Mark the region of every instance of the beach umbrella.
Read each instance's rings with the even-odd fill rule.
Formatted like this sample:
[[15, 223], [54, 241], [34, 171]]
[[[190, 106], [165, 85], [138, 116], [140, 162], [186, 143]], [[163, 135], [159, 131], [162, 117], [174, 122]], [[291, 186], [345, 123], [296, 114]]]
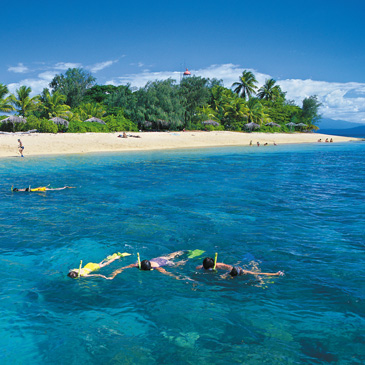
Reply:
[[17, 123], [26, 123], [26, 118], [19, 116], [11, 116], [2, 120], [3, 124], [4, 122], [7, 123], [12, 123], [13, 125]]
[[280, 127], [282, 126], [278, 124], [273, 122], [268, 122], [270, 123], [265, 124], [265, 126], [276, 127]]
[[296, 123], [290, 122], [291, 123], [287, 123], [286, 126], [291, 127], [289, 128], [294, 127], [298, 125]]
[[300, 123], [296, 124], [296, 126], [304, 128], [304, 127], [308, 127], [308, 125], [304, 123]]
[[14, 127], [16, 123], [26, 123], [26, 118], [19, 116], [11, 116], [2, 120], [3, 123], [11, 123], [13, 127], [13, 131], [14, 131]]
[[139, 123], [141, 124], [140, 125], [146, 128], [151, 128], [153, 124], [151, 121], [143, 121]]
[[252, 122], [247, 124], [244, 127], [249, 130], [259, 129], [260, 127], [260, 125], [256, 123]]
[[221, 125], [217, 122], [212, 120], [206, 120], [208, 121], [203, 121], [202, 124], [205, 125], [209, 125], [217, 126]]
[[87, 122], [94, 122], [105, 125], [107, 124], [102, 120], [98, 118], [94, 117], [90, 118], [84, 121]]
[[165, 120], [157, 120], [157, 126], [159, 126], [161, 128], [168, 128], [170, 124], [170, 122]]
[[48, 120], [52, 121], [54, 124], [58, 125], [62, 125], [66, 127], [67, 129], [69, 125], [69, 122], [66, 120], [62, 118], [58, 117], [55, 117]]

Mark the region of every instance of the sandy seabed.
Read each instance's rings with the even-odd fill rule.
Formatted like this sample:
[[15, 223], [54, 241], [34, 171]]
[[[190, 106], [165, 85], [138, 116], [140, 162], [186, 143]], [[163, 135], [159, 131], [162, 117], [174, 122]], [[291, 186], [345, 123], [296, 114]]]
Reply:
[[188, 131], [184, 132], [127, 132], [128, 138], [117, 138], [122, 133], [85, 133], [75, 134], [69, 133], [51, 134], [35, 133], [23, 135], [13, 134], [0, 134], [0, 157], [10, 157], [19, 156], [17, 140], [20, 138], [24, 146], [24, 156], [55, 154], [78, 154], [102, 152], [134, 151], [191, 148], [234, 146], [248, 146], [252, 142], [255, 147], [259, 141], [262, 147], [266, 142], [270, 145], [276, 144], [313, 143], [321, 139], [324, 144], [326, 138], [332, 138], [334, 142], [360, 141], [361, 139], [355, 138], [309, 133], [246, 133], [223, 131], [206, 132], [202, 131]]

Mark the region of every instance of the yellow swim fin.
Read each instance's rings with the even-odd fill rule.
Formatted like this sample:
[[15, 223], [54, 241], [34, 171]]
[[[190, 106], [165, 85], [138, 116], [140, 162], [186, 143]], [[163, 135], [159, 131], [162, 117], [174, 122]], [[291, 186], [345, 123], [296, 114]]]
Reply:
[[127, 252], [122, 253], [118, 252], [117, 255], [121, 257], [124, 257], [132, 255], [129, 253], [125, 253]]

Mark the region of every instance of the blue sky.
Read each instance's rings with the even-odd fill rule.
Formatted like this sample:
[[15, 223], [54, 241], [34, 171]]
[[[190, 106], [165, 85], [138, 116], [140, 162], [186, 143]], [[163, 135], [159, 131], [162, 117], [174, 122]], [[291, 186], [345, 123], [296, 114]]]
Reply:
[[276, 79], [288, 96], [300, 105], [303, 98], [314, 94], [318, 95], [323, 104], [322, 113], [324, 117], [365, 123], [365, 0], [331, 1], [326, 0], [288, 1], [228, 1], [134, 1], [70, 1], [54, 2], [42, 0], [31, 2], [22, 0], [1, 5], [1, 20], [0, 83], [7, 84], [12, 92], [22, 84], [32, 87], [34, 93], [39, 93], [57, 73], [63, 73], [69, 67], [82, 67], [93, 73], [99, 84], [124, 84], [128, 82], [137, 87], [143, 86], [149, 80], [172, 77], [178, 80], [185, 66], [195, 75], [223, 79], [225, 86], [229, 88], [245, 69], [252, 70], [261, 84], [269, 77]]

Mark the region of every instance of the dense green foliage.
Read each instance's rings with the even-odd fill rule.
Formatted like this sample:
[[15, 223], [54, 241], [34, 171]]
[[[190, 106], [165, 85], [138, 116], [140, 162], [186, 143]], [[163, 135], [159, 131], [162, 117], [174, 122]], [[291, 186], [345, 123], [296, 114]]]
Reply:
[[57, 91], [61, 94], [66, 95], [66, 104], [70, 106], [71, 108], [76, 107], [81, 103], [86, 92], [96, 81], [93, 76], [82, 69], [78, 68], [73, 68], [66, 71], [65, 75], [56, 75], [51, 82], [49, 86], [52, 88], [53, 92]]
[[9, 91], [6, 85], [0, 84], [0, 111], [5, 112], [9, 112], [14, 110], [14, 108], [12, 104], [11, 99], [8, 95], [8, 97], [5, 96], [9, 93]]
[[[0, 123], [0, 130], [19, 130], [36, 129], [40, 131], [54, 133], [58, 131], [75, 133], [150, 130], [171, 130], [192, 129], [245, 131], [248, 123], [256, 123], [261, 132], [289, 132], [295, 130], [299, 131], [318, 129], [316, 125], [320, 119], [318, 112], [321, 105], [315, 95], [305, 99], [301, 108], [285, 98], [286, 96], [274, 79], [266, 80], [264, 85], [258, 88], [256, 79], [252, 72], [244, 71], [238, 82], [233, 84], [234, 91], [223, 86], [221, 81], [194, 76], [183, 78], [179, 84], [173, 79], [150, 81], [143, 87], [133, 91], [130, 86], [94, 85], [95, 79], [83, 69], [68, 69], [64, 75], [56, 75], [49, 86], [53, 91], [46, 89], [39, 95], [30, 98], [31, 88], [22, 86], [16, 91], [16, 95], [10, 95], [6, 86], [0, 83], [0, 111], [7, 112], [16, 110], [17, 114], [27, 118], [27, 123]], [[53, 117], [61, 117], [69, 122], [68, 128], [48, 120]], [[92, 117], [103, 120], [106, 124], [86, 121]], [[304, 125], [288, 128], [290, 122]]]

